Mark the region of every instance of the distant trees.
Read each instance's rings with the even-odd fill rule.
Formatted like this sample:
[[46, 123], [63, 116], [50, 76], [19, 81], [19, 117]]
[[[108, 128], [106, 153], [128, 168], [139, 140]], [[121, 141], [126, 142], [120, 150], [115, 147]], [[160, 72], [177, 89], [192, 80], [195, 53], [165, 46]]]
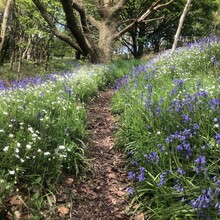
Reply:
[[[173, 39], [178, 26], [179, 19], [187, 1], [185, 0], [179, 0], [174, 2], [166, 7], [160, 10], [155, 12], [152, 17], [148, 17], [146, 21], [135, 25], [133, 29], [129, 30], [122, 38], [122, 44], [127, 47], [130, 52], [134, 57], [138, 58], [151, 49], [154, 53], [158, 53], [162, 45], [164, 49], [171, 48], [173, 43]], [[178, 40], [178, 44], [187, 41], [191, 41], [213, 33], [217, 26], [217, 20], [214, 19], [213, 13], [218, 9], [219, 5], [219, 1], [207, 0], [201, 0], [199, 1], [192, 1], [190, 10], [187, 14], [183, 25], [180, 38]], [[138, 15], [140, 9], [144, 7], [150, 1], [138, 0], [135, 4], [130, 0], [130, 4], [128, 4], [122, 15], [124, 18], [131, 19], [133, 14]], [[215, 16], [217, 19], [217, 14]]]
[[[0, 45], [0, 64], [7, 60], [10, 64], [10, 69], [17, 69], [19, 79], [20, 68], [23, 62], [30, 61], [36, 64], [43, 64], [47, 69], [50, 58], [54, 55], [61, 56], [66, 53], [75, 52], [77, 58], [85, 57], [94, 63], [105, 63], [111, 60], [111, 56], [114, 45], [127, 47], [130, 53], [137, 59], [150, 50], [156, 53], [159, 52], [161, 46], [168, 48], [172, 47], [173, 38], [178, 25], [178, 21], [183, 10], [186, 0], [106, 0], [99, 1], [87, 0], [78, 0], [76, 1], [68, 0], [5, 0], [3, 5], [0, 5], [1, 40]], [[192, 1], [190, 10], [185, 19], [180, 38], [182, 41], [195, 39], [213, 32], [218, 32], [219, 22], [218, 14], [212, 13], [217, 10], [220, 3], [219, 0], [201, 0], [199, 1]], [[9, 12], [4, 14], [5, 6], [10, 3]]]

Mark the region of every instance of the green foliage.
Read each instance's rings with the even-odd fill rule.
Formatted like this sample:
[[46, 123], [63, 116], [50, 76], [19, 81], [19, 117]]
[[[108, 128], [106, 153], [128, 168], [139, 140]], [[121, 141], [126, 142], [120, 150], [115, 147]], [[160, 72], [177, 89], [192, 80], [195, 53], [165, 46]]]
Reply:
[[64, 73], [50, 74], [44, 77], [26, 78], [18, 82], [13, 82], [11, 87], [7, 88], [2, 80], [1, 82], [0, 117], [0, 178], [1, 185], [0, 190], [0, 207], [3, 207], [4, 200], [14, 193], [17, 189], [23, 191], [29, 190], [32, 194], [28, 201], [23, 201], [28, 204], [29, 208], [32, 215], [39, 214], [43, 204], [43, 196], [55, 187], [64, 173], [70, 173], [75, 176], [80, 175], [88, 169], [87, 160], [85, 156], [86, 147], [83, 142], [87, 137], [87, 124], [86, 105], [99, 89], [104, 87], [108, 81], [106, 77], [107, 72], [109, 71], [107, 67], [99, 65], [89, 66], [78, 66], [71, 70]]
[[174, 56], [170, 56], [168, 51], [145, 65], [133, 69], [118, 85], [118, 91], [113, 99], [112, 108], [113, 112], [119, 113], [119, 128], [117, 134], [118, 146], [123, 147], [128, 154], [129, 163], [128, 167], [129, 177], [132, 181], [131, 188], [127, 189], [133, 196], [133, 202], [138, 203], [139, 211], [143, 210], [150, 219], [198, 219], [200, 215], [202, 219], [211, 218], [215, 219], [219, 218], [219, 192], [220, 180], [219, 169], [220, 161], [218, 157], [220, 140], [220, 120], [219, 116], [220, 104], [220, 69], [219, 65], [220, 55], [220, 47], [219, 40], [212, 37], [177, 51]]

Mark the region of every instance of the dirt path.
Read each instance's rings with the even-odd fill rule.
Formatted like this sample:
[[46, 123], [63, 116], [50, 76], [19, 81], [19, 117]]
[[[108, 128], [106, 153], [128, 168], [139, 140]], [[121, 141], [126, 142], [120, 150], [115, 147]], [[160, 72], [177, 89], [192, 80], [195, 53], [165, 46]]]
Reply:
[[72, 219], [77, 220], [125, 220], [130, 219], [125, 215], [127, 204], [125, 197], [125, 190], [128, 186], [127, 181], [127, 175], [124, 166], [123, 154], [116, 150], [114, 145], [113, 132], [115, 128], [115, 120], [111, 114], [109, 105], [113, 94], [113, 90], [106, 90], [108, 91], [101, 92], [98, 97], [94, 100], [88, 113], [89, 125], [91, 133], [91, 137], [88, 148], [89, 153], [90, 165], [93, 172], [93, 176], [88, 177], [76, 187], [76, 193], [78, 196], [78, 202], [75, 203], [73, 209]]

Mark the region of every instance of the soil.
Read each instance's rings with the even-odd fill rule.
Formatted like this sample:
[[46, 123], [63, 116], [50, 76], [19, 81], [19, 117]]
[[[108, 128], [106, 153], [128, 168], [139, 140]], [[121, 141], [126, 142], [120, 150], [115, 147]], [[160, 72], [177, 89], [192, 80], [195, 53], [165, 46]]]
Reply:
[[75, 185], [76, 193], [78, 196], [78, 201], [75, 205], [72, 216], [72, 219], [83, 220], [128, 220], [129, 218], [126, 214], [126, 209], [128, 202], [126, 199], [126, 188], [128, 187], [127, 174], [125, 168], [124, 154], [115, 148], [115, 142], [113, 136], [115, 130], [116, 124], [115, 118], [110, 114], [110, 104], [113, 93], [112, 89], [100, 93], [96, 99], [92, 103], [88, 113], [89, 128], [91, 133], [88, 149], [89, 155], [88, 155], [93, 175], [87, 176], [79, 185]]

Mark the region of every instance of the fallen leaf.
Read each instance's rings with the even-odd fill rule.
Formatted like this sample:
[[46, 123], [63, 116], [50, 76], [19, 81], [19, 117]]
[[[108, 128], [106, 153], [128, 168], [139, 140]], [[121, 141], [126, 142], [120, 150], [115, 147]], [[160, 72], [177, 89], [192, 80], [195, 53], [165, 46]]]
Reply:
[[71, 186], [74, 181], [73, 178], [69, 178], [66, 180], [66, 184], [70, 186], [70, 184]]
[[108, 173], [108, 178], [116, 179], [117, 177], [114, 173], [110, 173], [109, 175]]
[[17, 209], [14, 213], [16, 219], [21, 219], [21, 214]]
[[111, 202], [112, 200], [112, 204], [116, 205], [117, 203], [116, 199], [112, 199]]
[[125, 195], [125, 191], [123, 191], [119, 190], [117, 193], [118, 196], [124, 196]]
[[17, 195], [13, 196], [10, 200], [10, 204], [13, 206], [20, 206], [22, 203], [20, 199], [19, 199]]
[[145, 219], [144, 214], [145, 213], [141, 213], [141, 214], [136, 215], [134, 219], [135, 220], [144, 220]]
[[63, 216], [69, 213], [69, 208], [68, 208], [64, 206], [60, 206], [59, 208], [58, 206], [58, 212], [60, 216]]

